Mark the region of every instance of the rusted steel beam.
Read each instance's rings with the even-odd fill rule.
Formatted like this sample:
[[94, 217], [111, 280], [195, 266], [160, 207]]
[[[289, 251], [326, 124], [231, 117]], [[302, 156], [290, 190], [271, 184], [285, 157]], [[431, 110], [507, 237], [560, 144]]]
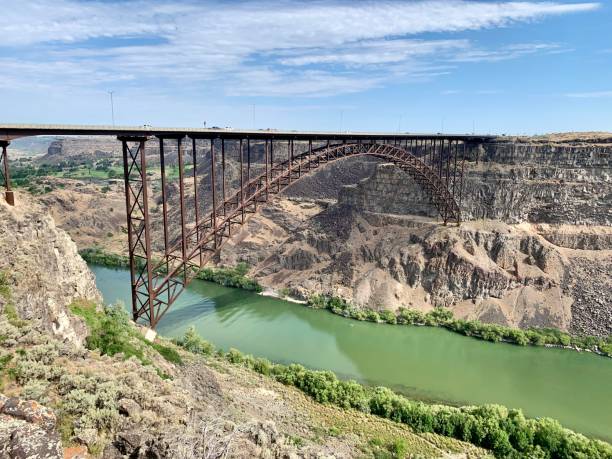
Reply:
[[[126, 202], [130, 267], [132, 295], [132, 310], [134, 321], [145, 316], [153, 329], [158, 321], [155, 309], [156, 294], [153, 282], [153, 269], [152, 262], [150, 221], [148, 205], [148, 182], [146, 170], [146, 159], [145, 144], [147, 138], [119, 137], [122, 144], [124, 164], [124, 178], [126, 193]], [[135, 147], [130, 148], [128, 142], [136, 143]]]
[[213, 232], [214, 242], [213, 244], [216, 251], [218, 247], [217, 233], [218, 229], [217, 222], [217, 206], [216, 191], [215, 164], [214, 139], [210, 139], [210, 169], [212, 196], [212, 205], [211, 224]]
[[435, 159], [436, 143], [436, 139], [432, 139], [431, 143], [430, 154], [430, 166], [433, 167], [434, 167], [435, 163]]
[[312, 146], [312, 140], [309, 140], [308, 143], [308, 170], [309, 172], [311, 168]]
[[251, 160], [251, 147], [250, 138], [247, 138], [247, 182], [250, 182]]
[[[446, 177], [446, 186], [447, 190], [449, 189], [450, 175], [450, 169], [452, 150], [452, 140], [448, 140], [448, 146], [446, 156], [446, 163], [445, 167]], [[444, 221], [445, 226], [449, 219], [449, 208], [448, 203], [446, 203]]]
[[453, 197], [456, 197], [456, 190], [457, 170], [457, 165], [458, 145], [458, 141], [455, 141], [455, 147], [453, 156], [454, 156], [453, 176], [452, 189], [452, 193]]
[[168, 255], [169, 243], [168, 232], [167, 209], [166, 182], [165, 162], [164, 139], [159, 137], [160, 168], [161, 178], [162, 206], [163, 234], [164, 240], [164, 259], [166, 263], [166, 270], [169, 270]]
[[463, 152], [461, 164], [460, 183], [460, 187], [458, 204], [459, 210], [458, 221], [458, 225], [460, 225], [462, 220], [462, 201], [464, 181], [464, 169], [466, 153], [466, 143], [464, 140], [463, 145]]
[[132, 193], [130, 189], [131, 185], [130, 180], [130, 175], [131, 161], [129, 157], [129, 148], [126, 140], [122, 140], [122, 146], [124, 169], [125, 194], [126, 206], [127, 226], [129, 262], [131, 282], [132, 312], [133, 320], [137, 321], [139, 317], [137, 314], [139, 307], [137, 303], [136, 274], [136, 266], [133, 240], [134, 236], [134, 233], [132, 221]]
[[[197, 145], [195, 137], [192, 141], [192, 152], [193, 174], [194, 197], [195, 217], [195, 226], [197, 230], [196, 235], [196, 240], [199, 245], [200, 239], [200, 230], [198, 225], [200, 221], [199, 204], [198, 190], [199, 188], [197, 170]], [[199, 266], [202, 267], [202, 253], [200, 249], [199, 256]]]
[[270, 154], [269, 150], [270, 144], [269, 146], [269, 142], [266, 138], [265, 145], [265, 182], [266, 196], [266, 200], [268, 199], [269, 193], [269, 179], [270, 181], [269, 172], [269, 168], [268, 164], [269, 160], [269, 154]]
[[225, 217], [226, 213], [225, 203], [226, 199], [226, 174], [225, 151], [225, 142], [223, 138], [221, 141], [222, 163], [222, 199], [224, 204], [223, 205], [223, 214]]
[[14, 193], [11, 188], [10, 174], [8, 157], [8, 153], [7, 149], [10, 144], [10, 141], [0, 141], [0, 145], [2, 148], [2, 152], [0, 158], [0, 164], [1, 162], [0, 171], [4, 183], [5, 193], [5, 199], [8, 205], [14, 206], [15, 204]]
[[293, 157], [293, 144], [292, 140], [288, 140], [287, 147], [288, 167], [288, 182], [290, 185], [291, 181]]
[[243, 149], [243, 142], [240, 138], [239, 145], [239, 152], [240, 160], [239, 158], [240, 170], [240, 195], [241, 217], [241, 222], [244, 223], [245, 216], [244, 213], [244, 180]]
[[[183, 263], [187, 262], [187, 255], [188, 245], [187, 240], [186, 217], [185, 199], [184, 180], [184, 163], [182, 143], [182, 139], [178, 137], [177, 141], [179, 174], [179, 193], [180, 203], [179, 207], [180, 211], [181, 238], [182, 244], [182, 250], [181, 248]], [[185, 280], [187, 276], [186, 270], [183, 270], [183, 276]]]

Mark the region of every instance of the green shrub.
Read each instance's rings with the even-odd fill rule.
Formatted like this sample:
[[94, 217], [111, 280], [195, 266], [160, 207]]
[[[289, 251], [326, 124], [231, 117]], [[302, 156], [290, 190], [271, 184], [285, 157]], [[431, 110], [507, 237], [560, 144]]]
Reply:
[[1, 356], [0, 357], [0, 374], [5, 371], [9, 364], [13, 358], [13, 354], [6, 354]]
[[372, 322], [376, 322], [374, 323], [380, 322], [380, 315], [376, 311], [369, 309], [365, 311], [366, 320]]
[[212, 355], [214, 352], [214, 346], [210, 343], [199, 336], [196, 331], [194, 326], [189, 327], [184, 336], [178, 343], [180, 345], [189, 351], [196, 354], [207, 355]]
[[389, 452], [392, 454], [394, 458], [402, 459], [405, 458], [407, 451], [407, 442], [403, 439], [398, 439], [393, 441], [392, 441], [388, 448]]
[[22, 390], [21, 397], [27, 400], [33, 400], [37, 401], [41, 403], [47, 403], [48, 401], [46, 397], [49, 386], [49, 383], [44, 381], [38, 380], [32, 380], [25, 384]]
[[238, 364], [242, 363], [244, 360], [244, 356], [236, 349], [232, 348], [231, 347], [226, 355], [227, 360], [231, 362], [231, 363]]
[[317, 309], [327, 309], [328, 305], [328, 297], [318, 294], [312, 296], [308, 299], [307, 304], [311, 307]]
[[271, 374], [272, 368], [272, 363], [268, 360], [264, 358], [257, 358], [256, 360], [255, 358], [252, 367], [252, 369], [258, 373], [263, 375], [268, 376]]
[[396, 324], [397, 320], [396, 316], [392, 311], [388, 310], [383, 310], [378, 313], [381, 320], [384, 322], [391, 324]]

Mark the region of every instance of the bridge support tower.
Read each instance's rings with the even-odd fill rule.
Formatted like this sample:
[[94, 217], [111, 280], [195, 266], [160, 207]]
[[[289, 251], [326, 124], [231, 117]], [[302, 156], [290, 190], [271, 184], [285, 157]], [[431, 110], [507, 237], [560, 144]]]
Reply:
[[5, 190], [5, 197], [6, 201], [9, 205], [14, 206], [15, 204], [14, 194], [11, 188], [9, 167], [8, 160], [8, 154], [7, 149], [10, 144], [10, 141], [0, 140], [0, 147], [2, 150], [0, 157], [0, 176], [2, 179]]

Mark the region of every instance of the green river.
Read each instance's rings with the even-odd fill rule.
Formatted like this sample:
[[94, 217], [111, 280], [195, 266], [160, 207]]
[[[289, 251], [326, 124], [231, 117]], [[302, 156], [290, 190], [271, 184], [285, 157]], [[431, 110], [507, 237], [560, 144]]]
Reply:
[[[491, 343], [459, 335], [440, 328], [400, 326], [362, 322], [346, 319], [327, 312], [202, 281], [194, 281], [173, 306], [158, 326], [158, 332], [165, 337], [181, 337], [190, 325], [195, 326], [200, 335], [223, 349], [233, 348], [280, 363], [300, 363], [310, 368], [333, 370], [339, 377], [355, 379], [366, 384], [387, 386], [412, 398], [456, 404], [498, 403], [512, 408], [521, 408], [529, 417], [554, 417], [567, 427], [590, 436], [612, 441], [612, 359], [568, 350]], [[91, 265], [106, 303], [130, 302], [129, 271]]]

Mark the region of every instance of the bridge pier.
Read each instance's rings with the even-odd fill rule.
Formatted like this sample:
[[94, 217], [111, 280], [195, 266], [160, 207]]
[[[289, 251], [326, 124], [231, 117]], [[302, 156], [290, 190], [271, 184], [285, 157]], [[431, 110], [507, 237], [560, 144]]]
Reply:
[[15, 204], [14, 194], [11, 188], [7, 149], [11, 142], [2, 140], [0, 143], [0, 147], [2, 147], [2, 152], [0, 158], [0, 174], [3, 180], [5, 189], [5, 198], [8, 205], [14, 206]]

